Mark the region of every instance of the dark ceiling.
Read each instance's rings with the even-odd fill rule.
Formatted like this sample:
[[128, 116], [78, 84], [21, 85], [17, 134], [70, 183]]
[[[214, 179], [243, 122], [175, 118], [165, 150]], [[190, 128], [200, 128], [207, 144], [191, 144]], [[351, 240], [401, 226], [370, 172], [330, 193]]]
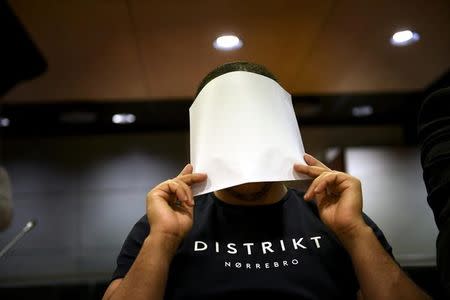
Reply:
[[[185, 1], [144, 1], [140, 0], [82, 1], [37, 1], [15, 0], [8, 3], [47, 62], [49, 68], [43, 75], [17, 85], [1, 98], [0, 116], [10, 119], [10, 126], [0, 128], [4, 136], [105, 133], [176, 129], [188, 129], [188, 112], [197, 84], [208, 71], [222, 63], [238, 60], [249, 60], [263, 64], [273, 71], [285, 89], [291, 92], [300, 124], [307, 126], [322, 125], [395, 124], [413, 132], [417, 108], [426, 93], [438, 87], [449, 85], [450, 49], [450, 2], [445, 0], [435, 1], [341, 1], [337, 0], [317, 1]], [[244, 40], [243, 49], [227, 52], [219, 52], [212, 47], [212, 41], [218, 34], [232, 31]], [[422, 38], [418, 43], [405, 47], [393, 47], [388, 41], [393, 32], [410, 27], [419, 32]], [[111, 124], [111, 116], [119, 111], [136, 114], [137, 122], [130, 125]], [[365, 116], [354, 116], [354, 109], [369, 107], [373, 113]], [[5, 61], [12, 61], [15, 57], [5, 57]]]

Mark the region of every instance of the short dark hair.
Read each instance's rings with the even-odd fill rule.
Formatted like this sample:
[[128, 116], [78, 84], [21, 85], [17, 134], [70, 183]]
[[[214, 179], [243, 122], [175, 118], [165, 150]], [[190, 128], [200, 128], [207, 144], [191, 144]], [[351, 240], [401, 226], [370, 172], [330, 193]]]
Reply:
[[196, 97], [204, 87], [208, 83], [215, 78], [222, 75], [230, 72], [239, 71], [245, 71], [254, 73], [262, 75], [277, 81], [276, 77], [265, 67], [261, 65], [254, 63], [243, 61], [239, 61], [237, 62], [233, 62], [224, 64], [216, 68], [206, 75], [201, 82], [198, 87], [196, 93]]

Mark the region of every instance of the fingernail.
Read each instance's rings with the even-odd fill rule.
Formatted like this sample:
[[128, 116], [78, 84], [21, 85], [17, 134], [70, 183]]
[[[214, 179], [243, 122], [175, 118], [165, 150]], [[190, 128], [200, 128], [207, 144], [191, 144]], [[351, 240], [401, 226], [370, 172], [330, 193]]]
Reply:
[[310, 160], [314, 160], [314, 157], [311, 155], [306, 153], [305, 156], [306, 159]]

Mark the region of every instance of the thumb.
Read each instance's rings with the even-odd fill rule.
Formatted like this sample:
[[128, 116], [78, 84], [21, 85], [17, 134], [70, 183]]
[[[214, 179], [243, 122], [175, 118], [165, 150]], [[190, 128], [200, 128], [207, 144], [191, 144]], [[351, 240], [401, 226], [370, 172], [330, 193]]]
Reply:
[[309, 165], [311, 166], [315, 166], [324, 168], [328, 170], [330, 170], [330, 168], [329, 168], [319, 160], [313, 156], [307, 153], [305, 153], [304, 158], [305, 162]]
[[184, 175], [191, 174], [193, 170], [193, 166], [189, 163], [188, 163], [179, 174], [177, 177], [183, 176]]

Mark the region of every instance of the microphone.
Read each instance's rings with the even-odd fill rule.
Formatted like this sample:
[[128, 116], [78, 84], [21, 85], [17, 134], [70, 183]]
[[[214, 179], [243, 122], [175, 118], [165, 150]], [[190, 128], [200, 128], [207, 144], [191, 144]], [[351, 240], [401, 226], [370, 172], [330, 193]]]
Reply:
[[2, 257], [26, 234], [32, 230], [37, 224], [37, 220], [31, 219], [33, 220], [28, 221], [26, 224], [18, 234], [0, 251], [0, 258]]
[[25, 231], [25, 233], [29, 231], [35, 227], [37, 223], [37, 221], [33, 219], [31, 220], [30, 221], [26, 223], [25, 228], [24, 226], [23, 231]]

